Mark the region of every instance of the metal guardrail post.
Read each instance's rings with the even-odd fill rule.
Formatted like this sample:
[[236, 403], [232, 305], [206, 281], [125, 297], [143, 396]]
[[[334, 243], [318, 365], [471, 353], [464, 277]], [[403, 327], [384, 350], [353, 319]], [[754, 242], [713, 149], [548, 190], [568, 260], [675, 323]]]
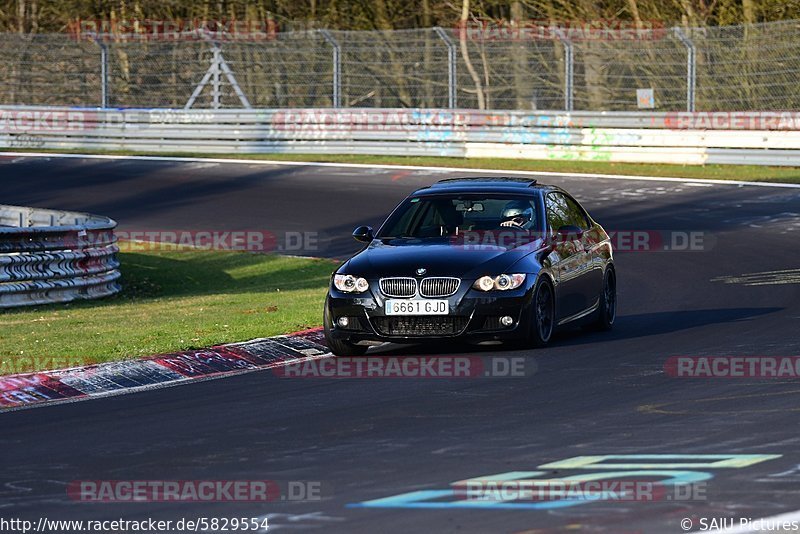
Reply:
[[445, 43], [448, 48], [448, 108], [453, 109], [457, 107], [457, 76], [456, 65], [457, 67], [456, 56], [457, 51], [455, 43], [452, 40], [442, 28], [437, 26], [433, 28], [442, 41]]
[[101, 50], [101, 108], [105, 109], [108, 108], [108, 50], [106, 45], [102, 42], [98, 42]]
[[213, 50], [212, 77], [212, 105], [213, 109], [219, 109], [220, 107], [221, 94], [220, 87], [220, 51], [218, 47], [214, 45]]
[[333, 54], [332, 60], [333, 72], [332, 103], [334, 108], [341, 108], [341, 47], [337, 40], [332, 36], [328, 30], [319, 30], [320, 33], [325, 40], [327, 42], [332, 46]]
[[696, 84], [696, 49], [694, 44], [688, 36], [682, 31], [680, 27], [674, 27], [673, 30], [679, 40], [683, 43], [687, 50], [687, 94], [686, 99], [688, 112], [695, 112]]
[[573, 111], [574, 103], [573, 95], [574, 93], [574, 45], [564, 34], [561, 29], [556, 29], [555, 33], [564, 47], [565, 55], [565, 67], [564, 98], [564, 107], [565, 111]]
[[101, 96], [100, 107], [104, 109], [108, 107], [108, 49], [106, 45], [97, 34], [93, 34], [93, 39], [100, 49], [100, 84]]

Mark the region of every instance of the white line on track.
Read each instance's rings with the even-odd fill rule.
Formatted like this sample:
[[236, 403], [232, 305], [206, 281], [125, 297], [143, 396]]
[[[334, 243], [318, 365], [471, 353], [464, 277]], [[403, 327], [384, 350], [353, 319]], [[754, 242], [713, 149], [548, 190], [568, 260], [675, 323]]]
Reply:
[[701, 179], [673, 177], [655, 177], [613, 174], [507, 170], [450, 167], [372, 164], [338, 163], [264, 160], [260, 159], [241, 159], [161, 156], [138, 156], [82, 154], [0, 152], [0, 156], [42, 158], [90, 159], [113, 160], [125, 160], [206, 163], [262, 165], [279, 166], [308, 166], [342, 168], [438, 171], [466, 172], [473, 173], [509, 175], [567, 177], [666, 182], [677, 182], [681, 183], [790, 188], [800, 188], [800, 184], [727, 180]]

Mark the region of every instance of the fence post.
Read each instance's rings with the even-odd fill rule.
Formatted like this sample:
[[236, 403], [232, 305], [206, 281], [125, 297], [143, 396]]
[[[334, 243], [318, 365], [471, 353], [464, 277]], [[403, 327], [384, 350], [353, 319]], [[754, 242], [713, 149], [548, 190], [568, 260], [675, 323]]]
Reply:
[[695, 112], [696, 74], [696, 49], [694, 44], [684, 32], [678, 27], [674, 27], [673, 30], [679, 40], [683, 43], [687, 50], [687, 92], [686, 99], [688, 112]]
[[213, 109], [219, 109], [220, 107], [221, 94], [220, 87], [220, 49], [215, 45], [213, 49], [212, 79], [212, 93]]
[[573, 44], [564, 34], [561, 29], [556, 29], [555, 33], [564, 47], [565, 55], [565, 72], [564, 95], [564, 107], [565, 111], [573, 111], [574, 102], [573, 98], [574, 88], [574, 48]]
[[437, 26], [433, 28], [442, 41], [445, 43], [448, 48], [448, 108], [453, 109], [457, 108], [457, 73], [456, 68], [457, 64], [456, 59], [456, 45], [443, 29]]
[[333, 62], [333, 79], [332, 98], [333, 108], [341, 108], [341, 47], [337, 40], [331, 35], [329, 31], [324, 29], [319, 31], [323, 38], [332, 46], [333, 54], [332, 60]]
[[101, 71], [100, 75], [101, 91], [101, 108], [108, 108], [108, 50], [106, 44], [101, 42], [99, 38], [94, 41], [100, 46], [101, 60]]

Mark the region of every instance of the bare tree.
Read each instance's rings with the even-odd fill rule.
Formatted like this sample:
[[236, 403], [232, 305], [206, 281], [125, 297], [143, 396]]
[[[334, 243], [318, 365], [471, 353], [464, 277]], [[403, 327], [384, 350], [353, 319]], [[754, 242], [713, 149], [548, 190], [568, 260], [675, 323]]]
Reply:
[[470, 4], [469, 0], [463, 0], [462, 8], [459, 27], [459, 34], [460, 50], [468, 72], [475, 86], [478, 109], [486, 109], [486, 100], [481, 79], [474, 67], [470, 58], [467, 42], [467, 27], [470, 17]]

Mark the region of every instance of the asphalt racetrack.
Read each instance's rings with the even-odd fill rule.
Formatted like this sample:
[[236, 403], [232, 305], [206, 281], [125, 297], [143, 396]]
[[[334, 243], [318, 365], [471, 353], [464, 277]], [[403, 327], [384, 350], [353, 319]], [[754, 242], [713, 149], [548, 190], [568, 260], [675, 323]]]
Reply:
[[[148, 392], [0, 414], [0, 517], [67, 519], [178, 519], [196, 517], [269, 517], [271, 530], [354, 532], [681, 532], [683, 518], [699, 531], [701, 519], [772, 516], [800, 509], [800, 378], [676, 378], [664, 372], [668, 358], [676, 356], [800, 356], [800, 189], [554, 176], [543, 181], [561, 185], [574, 194], [609, 231], [648, 231], [652, 250], [620, 250], [616, 256], [619, 285], [619, 315], [614, 331], [607, 333], [564, 332], [544, 350], [509, 351], [500, 347], [443, 347], [435, 353], [526, 356], [535, 371], [522, 378], [416, 379], [282, 379], [267, 371]], [[377, 225], [394, 205], [413, 189], [459, 172], [334, 167], [6, 157], [0, 161], [0, 197], [3, 203], [91, 211], [117, 219], [121, 230], [266, 230], [282, 236], [289, 231], [316, 235], [314, 250], [287, 250], [308, 255], [343, 257], [359, 247], [348, 235], [359, 224]], [[701, 476], [703, 495], [643, 500], [585, 500], [566, 506], [531, 500], [517, 507], [447, 498], [457, 480], [527, 471], [526, 478], [561, 478], [589, 473], [624, 471], [629, 478]], [[65, 487], [74, 480], [154, 480], [158, 479], [320, 481], [319, 499], [266, 503], [83, 503], [68, 499]], [[415, 347], [387, 347], [383, 352], [420, 355], [432, 352]], [[562, 461], [579, 456], [602, 456], [583, 467]], [[695, 235], [693, 250], [682, 250], [686, 235]]]

